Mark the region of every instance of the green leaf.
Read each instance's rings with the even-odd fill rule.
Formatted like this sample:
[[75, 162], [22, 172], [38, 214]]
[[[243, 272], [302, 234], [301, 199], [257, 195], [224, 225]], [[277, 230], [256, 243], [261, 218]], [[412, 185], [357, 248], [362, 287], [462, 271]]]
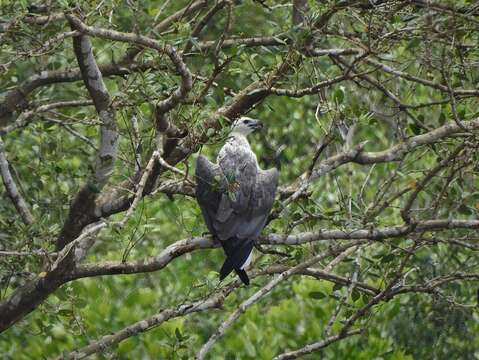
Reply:
[[318, 291], [313, 291], [315, 292], [311, 292], [307, 295], [311, 298], [317, 300], [325, 298], [327, 295], [322, 292]]
[[180, 340], [180, 343], [183, 339], [182, 335], [178, 327], [177, 329], [176, 327], [175, 331], [175, 335], [179, 342]]
[[368, 294], [364, 293], [362, 295], [362, 300], [364, 304], [370, 303], [369, 302], [371, 298], [372, 297]]
[[338, 88], [334, 93], [334, 97], [333, 95], [334, 100], [336, 100], [338, 104], [342, 104], [344, 99], [344, 93], [342, 89]]
[[68, 317], [72, 317], [73, 315], [73, 311], [70, 309], [60, 309], [58, 312], [59, 315], [61, 316]]
[[208, 128], [206, 134], [209, 138], [210, 137], [214, 136], [215, 132], [215, 129], [211, 128]]
[[301, 212], [297, 211], [293, 214], [292, 219], [295, 221], [297, 221], [301, 219], [303, 215], [302, 214]]
[[75, 303], [76, 307], [81, 308], [83, 308], [87, 306], [88, 305], [88, 301], [82, 298], [79, 298], [75, 300]]
[[415, 38], [410, 41], [409, 42], [407, 46], [407, 49], [410, 50], [415, 48], [420, 44], [420, 40], [419, 38]]
[[441, 112], [439, 116], [439, 119], [438, 120], [440, 125], [444, 125], [446, 122], [446, 118], [447, 120], [445, 113], [443, 112]]
[[459, 213], [466, 215], [468, 215], [472, 214], [472, 212], [470, 208], [464, 204], [460, 204], [462, 205], [458, 208]]
[[395, 257], [395, 254], [391, 253], [384, 255], [381, 259], [381, 263], [387, 263], [393, 261]]
[[353, 290], [351, 294], [351, 297], [354, 302], [355, 302], [360, 298], [361, 294], [358, 290], [354, 289]]
[[421, 132], [421, 128], [417, 125], [415, 123], [411, 123], [409, 126], [409, 129], [414, 133], [412, 134], [419, 135]]
[[63, 301], [67, 301], [68, 300], [68, 296], [65, 290], [61, 288], [55, 292], [55, 295], [59, 300]]

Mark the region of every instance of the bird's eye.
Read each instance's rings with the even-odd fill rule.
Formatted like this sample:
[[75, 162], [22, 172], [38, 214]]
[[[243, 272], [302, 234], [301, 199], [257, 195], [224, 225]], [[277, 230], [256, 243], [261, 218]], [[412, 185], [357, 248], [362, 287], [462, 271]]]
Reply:
[[244, 124], [249, 124], [250, 122], [250, 120], [244, 120]]

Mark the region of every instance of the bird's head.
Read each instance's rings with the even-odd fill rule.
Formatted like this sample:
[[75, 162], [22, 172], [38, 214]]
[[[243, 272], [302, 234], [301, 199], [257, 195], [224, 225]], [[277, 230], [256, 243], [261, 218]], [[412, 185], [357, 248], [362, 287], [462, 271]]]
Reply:
[[241, 117], [233, 123], [231, 132], [234, 133], [238, 133], [243, 135], [246, 136], [256, 130], [259, 129], [263, 128], [263, 124], [258, 120], [247, 117]]

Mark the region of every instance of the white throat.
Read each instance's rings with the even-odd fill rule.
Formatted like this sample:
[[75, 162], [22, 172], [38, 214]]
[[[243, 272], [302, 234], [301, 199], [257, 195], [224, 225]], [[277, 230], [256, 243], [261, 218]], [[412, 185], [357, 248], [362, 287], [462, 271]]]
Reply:
[[245, 138], [252, 132], [251, 130], [247, 129], [239, 128], [241, 129], [233, 129], [230, 134], [232, 136], [241, 136]]

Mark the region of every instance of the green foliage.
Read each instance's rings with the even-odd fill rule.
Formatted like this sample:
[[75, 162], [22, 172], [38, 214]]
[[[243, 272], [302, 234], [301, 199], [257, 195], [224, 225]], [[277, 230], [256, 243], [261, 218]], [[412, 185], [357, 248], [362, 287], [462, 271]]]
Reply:
[[[308, 56], [303, 49], [313, 38], [317, 49], [361, 47], [383, 55], [389, 65], [436, 83], [444, 83], [441, 65], [447, 59], [451, 86], [476, 90], [479, 74], [466, 64], [478, 62], [478, 32], [468, 26], [466, 15], [453, 18], [441, 12], [435, 26], [425, 10], [415, 11], [410, 6], [372, 10], [344, 7], [344, 1], [310, 1], [310, 23], [332, 9], [337, 9], [325, 31], [291, 26], [291, 2], [237, 1], [230, 37], [275, 36], [285, 44], [274, 46], [229, 46], [214, 54], [212, 50], [184, 58], [195, 77], [191, 99], [170, 112], [176, 126], [192, 137], [204, 133], [209, 140], [201, 147], [202, 154], [214, 159], [227, 134], [229, 119], [219, 118], [219, 130], [203, 128], [205, 121], [251, 82], [268, 79], [272, 71], [289, 62], [292, 69], [273, 86], [296, 91], [344, 74], [333, 58]], [[281, 185], [288, 186], [310, 167], [316, 146], [329, 135], [333, 139], [318, 161], [368, 140], [363, 151], [382, 151], [408, 138], [454, 121], [454, 114], [466, 122], [478, 116], [477, 99], [459, 95], [454, 106], [449, 101], [429, 106], [420, 105], [442, 101], [449, 96], [425, 85], [393, 77], [365, 65], [362, 69], [386, 86], [410, 107], [406, 116], [399, 105], [369, 83], [348, 80], [324, 89], [322, 93], [301, 97], [269, 96], [248, 114], [267, 123], [266, 133], [252, 135], [252, 145], [262, 168], [279, 167]], [[166, 309], [206, 296], [218, 287], [218, 270], [225, 256], [219, 248], [186, 253], [158, 272], [130, 275], [103, 276], [77, 280], [61, 287], [36, 310], [0, 336], [0, 352], [5, 359], [35, 359], [55, 357]], [[4, 193], [0, 202], [0, 249], [30, 252], [41, 248], [50, 254], [76, 194], [94, 173], [99, 120], [93, 106], [63, 108], [34, 116], [29, 124], [3, 137], [12, 170], [36, 220], [32, 225], [24, 225]], [[364, 332], [335, 343], [305, 359], [475, 359], [479, 345], [479, 322], [476, 301], [477, 281], [446, 284], [439, 292], [402, 294], [372, 308], [355, 326]], [[286, 234], [326, 229], [373, 229], [402, 224], [401, 208], [428, 171], [449, 155], [463, 136], [424, 146], [408, 154], [402, 161], [363, 165], [347, 163], [313, 182], [310, 195], [289, 205], [281, 217], [271, 222], [264, 231]], [[373, 296], [355, 288], [305, 276], [293, 276], [242, 315], [210, 351], [210, 359], [270, 359], [278, 354], [322, 339], [339, 302], [343, 304], [339, 317], [331, 324], [332, 334], [340, 330], [343, 319], [368, 303]], [[133, 261], [153, 257], [177, 240], [201, 235], [207, 231], [195, 200], [185, 196], [158, 194], [144, 198], [123, 229], [110, 226], [102, 233], [84, 262]], [[467, 229], [434, 234], [425, 233], [372, 243], [361, 252], [359, 280], [381, 290], [396, 274], [410, 247], [422, 242], [403, 270], [405, 284], [422, 284], [438, 276], [467, 272], [478, 273], [479, 265], [474, 250], [447, 241], [478, 236]], [[133, 115], [138, 121], [142, 166], [152, 153], [155, 139], [153, 105], [176, 89], [180, 80], [165, 56], [146, 48], [139, 56], [139, 63], [155, 62], [151, 69], [105, 80], [116, 107], [120, 138], [120, 155], [109, 185], [132, 180], [135, 174], [135, 155], [132, 149]], [[70, 30], [61, 22], [32, 27], [21, 20], [28, 14], [29, 1], [3, 1], [0, 21], [13, 21], [15, 26], [1, 41], [0, 64], [6, 64], [0, 76], [0, 91], [6, 93], [39, 72], [76, 69], [70, 37], [41, 54], [34, 51], [58, 33]], [[240, 288], [227, 298], [223, 308], [174, 319], [105, 350], [98, 358], [191, 359], [223, 320], [271, 277], [257, 277], [249, 288]], [[436, 218], [477, 219], [479, 207], [477, 151], [470, 145], [467, 161], [462, 158], [428, 183], [415, 202], [414, 216], [417, 221]], [[182, 18], [161, 35], [151, 31], [155, 25], [191, 2], [171, 1], [164, 6], [154, 1], [127, 2], [130, 6], [112, 1], [78, 2], [89, 24], [145, 34], [182, 49], [190, 38], [193, 24]], [[0, 301], [8, 297], [15, 289], [41, 274], [52, 260], [40, 256], [0, 257]], [[258, 255], [254, 267], [260, 269], [279, 263], [291, 266], [346, 241], [329, 241], [276, 248], [290, 256]], [[44, 86], [29, 95], [30, 105], [89, 98], [81, 81]], [[118, 61], [129, 47], [124, 43], [93, 39], [95, 56], [100, 64]], [[218, 41], [224, 31], [227, 17], [224, 9], [201, 34], [201, 41]], [[198, 106], [195, 102], [217, 62], [232, 57]], [[334, 273], [350, 279], [355, 270], [355, 253], [335, 268]], [[52, 3], [52, 12], [72, 11], [72, 1], [61, 1]], [[176, 167], [192, 175], [195, 154]], [[467, 7], [468, 1], [443, 1], [443, 6]], [[356, 130], [349, 145], [343, 133], [354, 125]], [[108, 218], [111, 223], [123, 219], [124, 212]], [[454, 34], [455, 49], [442, 28]], [[169, 172], [161, 180], [182, 180]], [[193, 51], [198, 51], [199, 38], [193, 40]], [[92, 141], [88, 144], [69, 129]], [[282, 210], [278, 200], [274, 210]]]

